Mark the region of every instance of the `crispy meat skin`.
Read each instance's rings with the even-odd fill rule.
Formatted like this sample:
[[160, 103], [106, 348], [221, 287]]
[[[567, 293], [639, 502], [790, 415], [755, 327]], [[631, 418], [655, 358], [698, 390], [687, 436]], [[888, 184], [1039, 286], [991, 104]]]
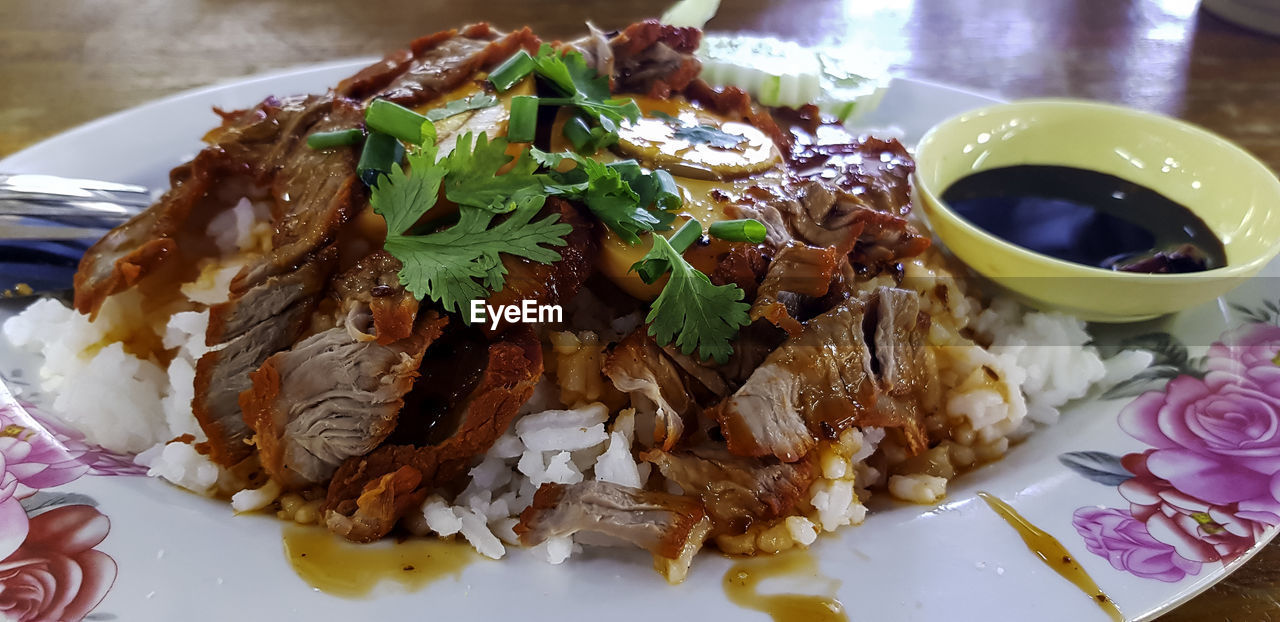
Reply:
[[523, 545], [534, 546], [552, 537], [571, 535], [580, 531], [589, 531], [616, 537], [648, 551], [658, 558], [678, 559], [692, 543], [693, 549], [699, 548], [706, 536], [706, 529], [699, 529], [706, 519], [706, 512], [697, 498], [654, 491], [648, 491], [600, 481], [585, 481], [570, 485], [548, 483], [541, 486], [535, 495], [532, 505], [523, 511], [515, 530]]
[[[530, 397], [543, 369], [541, 345], [530, 328], [523, 326], [506, 331], [500, 340], [489, 345], [486, 367], [477, 388], [455, 407], [463, 413], [458, 430], [442, 443], [435, 445], [384, 445], [365, 456], [350, 458], [340, 466], [331, 480], [323, 509], [329, 529], [351, 540], [366, 542], [377, 539], [388, 533], [406, 509], [425, 495], [427, 489], [449, 484], [464, 473], [475, 456], [482, 454], [509, 428], [519, 409]], [[445, 382], [449, 379], [424, 378], [422, 382]], [[405, 483], [414, 480], [413, 487]]]
[[642, 93], [657, 98], [666, 98], [685, 89], [699, 75], [701, 64], [694, 55], [703, 34], [696, 28], [670, 26], [651, 19], [629, 25], [609, 42], [613, 52], [613, 86], [616, 92]]
[[651, 338], [644, 327], [636, 329], [610, 350], [603, 366], [603, 372], [620, 392], [631, 394], [633, 401], [643, 399], [653, 403], [656, 408], [657, 416], [655, 423], [654, 440], [664, 449], [671, 449], [680, 438], [685, 427], [683, 417], [689, 412], [692, 402], [678, 367]]
[[[285, 99], [269, 98], [252, 109], [222, 114], [223, 123], [205, 138], [211, 143], [191, 161], [175, 168], [170, 174], [171, 188], [157, 203], [107, 234], [85, 252], [75, 278], [75, 306], [79, 312], [93, 316], [107, 297], [135, 285], [161, 265], [175, 258], [195, 261], [184, 255], [178, 241], [194, 210], [220, 210], [231, 206], [238, 197], [219, 196], [218, 189], [234, 180], [249, 184], [266, 184], [280, 162], [280, 154], [330, 111], [331, 99], [311, 96]], [[341, 158], [340, 150], [335, 150], [332, 157]]]
[[[927, 439], [918, 405], [917, 391], [922, 387], [924, 370], [911, 365], [922, 367], [923, 333], [928, 323], [922, 323], [916, 293], [880, 287], [873, 295], [847, 299], [826, 313], [809, 321], [801, 333], [788, 339], [765, 359], [739, 390], [710, 411], [719, 424], [731, 453], [748, 457], [772, 456], [789, 463], [802, 459], [820, 438], [832, 438], [851, 426], [897, 427], [905, 433], [911, 453], [924, 450]], [[873, 355], [882, 370], [879, 374], [873, 370]], [[863, 337], [869, 326], [872, 337]]]
[[734, 456], [721, 447], [706, 444], [698, 447], [667, 452], [655, 449], [640, 455], [641, 459], [656, 465], [665, 478], [679, 485], [686, 494], [699, 496], [712, 521], [712, 537], [726, 534], [735, 535], [745, 532], [755, 521], [768, 521], [794, 514], [798, 505], [804, 502], [810, 485], [817, 477], [817, 469], [810, 459], [789, 464], [770, 459], [753, 459]]
[[338, 84], [337, 93], [341, 96], [363, 101], [379, 98], [387, 99], [409, 107], [424, 103], [454, 88], [477, 72], [490, 70], [520, 49], [535, 53], [540, 41], [527, 27], [511, 33], [506, 33], [493, 29], [486, 23], [478, 23], [460, 29], [446, 30], [414, 40], [408, 49], [398, 50]]
[[819, 297], [827, 293], [840, 266], [841, 258], [839, 249], [834, 247], [813, 247], [796, 242], [792, 242], [780, 250], [769, 265], [768, 271], [759, 286], [758, 293], [749, 311], [749, 316], [753, 321], [763, 319], [793, 335], [799, 334], [803, 329], [798, 319], [800, 296]]

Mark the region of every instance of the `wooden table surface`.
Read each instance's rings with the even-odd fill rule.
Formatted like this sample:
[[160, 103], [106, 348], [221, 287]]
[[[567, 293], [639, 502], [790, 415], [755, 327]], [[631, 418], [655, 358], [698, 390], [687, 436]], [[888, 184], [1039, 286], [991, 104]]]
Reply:
[[[802, 0], [790, 2], [726, 0], [708, 29], [772, 34], [810, 44], [869, 50], [902, 75], [945, 82], [1011, 97], [1070, 96], [1093, 98], [1171, 114], [1205, 126], [1235, 141], [1280, 171], [1280, 41], [1237, 28], [1199, 10], [1198, 0]], [[379, 54], [426, 32], [486, 18], [505, 28], [528, 24], [546, 38], [569, 37], [581, 31], [585, 18], [606, 29], [660, 13], [667, 3], [629, 0], [395, 0], [382, 2], [321, 0], [0, 0], [0, 157], [80, 123], [184, 89], [280, 67], [325, 60]], [[1170, 621], [1280, 621], [1280, 545], [1273, 545], [1225, 582], [1166, 617]]]

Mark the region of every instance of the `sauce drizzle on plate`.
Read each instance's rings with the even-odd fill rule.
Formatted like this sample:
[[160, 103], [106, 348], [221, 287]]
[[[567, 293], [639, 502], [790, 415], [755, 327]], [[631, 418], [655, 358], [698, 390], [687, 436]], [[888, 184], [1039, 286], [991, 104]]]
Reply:
[[358, 598], [370, 595], [377, 584], [385, 580], [393, 581], [410, 591], [415, 591], [447, 575], [457, 575], [477, 556], [467, 543], [442, 541], [435, 539], [413, 539], [398, 543], [356, 544], [345, 541], [324, 529], [287, 526], [284, 531], [283, 540], [285, 555], [298, 576], [314, 588], [329, 594], [346, 598]]
[[1037, 527], [1022, 516], [1011, 506], [1002, 500], [986, 492], [977, 492], [978, 496], [984, 500], [995, 512], [1017, 531], [1029, 549], [1039, 557], [1047, 566], [1082, 590], [1086, 594], [1115, 621], [1124, 622], [1125, 618], [1113, 601], [1101, 589], [1079, 564], [1066, 548], [1053, 536]]
[[763, 594], [758, 591], [759, 584], [770, 578], [813, 578], [827, 582], [831, 581], [821, 576], [816, 561], [808, 550], [794, 550], [769, 557], [742, 560], [732, 566], [726, 573], [723, 580], [723, 588], [730, 601], [742, 607], [766, 613], [776, 622], [848, 622], [849, 618], [841, 602], [833, 596], [802, 594]]

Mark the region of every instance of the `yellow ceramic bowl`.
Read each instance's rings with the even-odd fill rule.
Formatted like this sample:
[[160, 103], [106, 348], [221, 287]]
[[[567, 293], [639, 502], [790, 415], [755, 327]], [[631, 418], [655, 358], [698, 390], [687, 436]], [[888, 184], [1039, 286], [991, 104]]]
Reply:
[[[1280, 180], [1264, 165], [1242, 149], [1207, 131], [1171, 118], [1111, 105], [1071, 100], [1031, 100], [987, 107], [950, 118], [929, 130], [916, 149], [916, 185], [920, 204], [934, 232], [956, 257], [1035, 307], [1066, 312], [1091, 321], [1122, 322], [1146, 319], [1182, 310], [1218, 297], [1261, 270], [1280, 250]], [[1146, 274], [1119, 272], [1054, 259], [992, 236], [956, 214], [940, 198], [945, 189], [963, 177], [982, 170], [1022, 164], [1059, 165], [1098, 170], [1150, 188], [1196, 212], [1224, 243], [1227, 259], [1226, 267], [1190, 274]]]

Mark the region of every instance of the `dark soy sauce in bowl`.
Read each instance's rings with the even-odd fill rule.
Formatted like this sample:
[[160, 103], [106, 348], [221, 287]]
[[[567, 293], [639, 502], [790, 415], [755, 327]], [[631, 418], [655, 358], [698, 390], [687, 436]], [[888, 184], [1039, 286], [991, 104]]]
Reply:
[[963, 218], [991, 234], [1038, 253], [1084, 265], [1137, 272], [1163, 273], [1203, 271], [1227, 265], [1224, 246], [1203, 220], [1186, 207], [1150, 189], [1107, 173], [1066, 166], [1044, 165], [1019, 165], [979, 171], [962, 178], [943, 191], [942, 199]]

